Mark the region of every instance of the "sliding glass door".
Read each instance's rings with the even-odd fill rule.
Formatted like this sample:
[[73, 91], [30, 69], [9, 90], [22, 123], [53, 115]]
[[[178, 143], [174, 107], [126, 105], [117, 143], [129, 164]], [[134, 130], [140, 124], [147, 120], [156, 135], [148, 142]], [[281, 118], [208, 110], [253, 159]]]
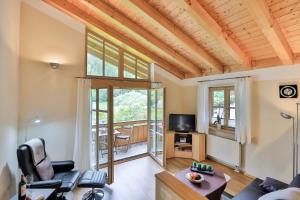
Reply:
[[164, 138], [165, 128], [165, 111], [164, 113], [165, 105], [165, 90], [162, 88], [158, 89], [151, 89], [149, 92], [149, 136], [148, 151], [152, 157], [156, 160], [163, 166], [165, 166]]

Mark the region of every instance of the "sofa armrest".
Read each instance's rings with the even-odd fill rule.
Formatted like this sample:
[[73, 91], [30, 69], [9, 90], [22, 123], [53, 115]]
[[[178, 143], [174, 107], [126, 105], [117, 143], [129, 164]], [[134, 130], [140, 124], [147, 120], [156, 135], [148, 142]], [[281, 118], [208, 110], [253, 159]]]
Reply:
[[274, 180], [276, 183], [276, 190], [280, 190], [288, 188], [290, 186], [288, 184], [281, 181], [277, 180], [274, 179]]
[[68, 160], [66, 161], [52, 161], [51, 163], [53, 167], [55, 173], [64, 172], [66, 172], [71, 171], [74, 167], [74, 161]]
[[46, 181], [36, 181], [31, 184], [30, 184], [28, 188], [51, 188], [55, 189], [59, 188], [62, 184], [62, 181], [60, 180], [48, 180]]
[[289, 187], [293, 187], [300, 188], [300, 174], [299, 174], [295, 176], [292, 181], [289, 185]]

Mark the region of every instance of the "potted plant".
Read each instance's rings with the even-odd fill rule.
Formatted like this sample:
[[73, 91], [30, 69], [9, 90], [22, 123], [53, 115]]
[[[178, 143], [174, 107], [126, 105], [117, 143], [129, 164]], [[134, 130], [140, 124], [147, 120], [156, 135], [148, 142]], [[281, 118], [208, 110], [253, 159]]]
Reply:
[[217, 128], [217, 129], [221, 129], [221, 118], [219, 114], [217, 116], [217, 120], [213, 123], [216, 124]]

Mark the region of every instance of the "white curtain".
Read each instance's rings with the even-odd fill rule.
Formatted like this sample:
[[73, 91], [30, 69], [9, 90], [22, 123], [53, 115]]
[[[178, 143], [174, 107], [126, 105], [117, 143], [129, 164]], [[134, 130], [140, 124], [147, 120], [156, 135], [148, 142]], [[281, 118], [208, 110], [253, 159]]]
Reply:
[[236, 80], [235, 86], [236, 108], [236, 121], [235, 136], [238, 143], [245, 144], [245, 143], [250, 144], [251, 142], [251, 97], [252, 83], [252, 79], [251, 77], [248, 77], [244, 78], [240, 78]]
[[197, 131], [201, 133], [205, 133], [208, 134], [209, 122], [209, 98], [208, 94], [209, 92], [208, 87], [208, 83], [206, 82], [201, 82], [203, 83], [199, 83], [198, 87], [197, 102]]
[[90, 99], [91, 83], [91, 79], [78, 79], [77, 86], [77, 111], [76, 118], [75, 139], [74, 148], [73, 159], [75, 163], [75, 167], [82, 172], [86, 170], [91, 168], [91, 138], [91, 129], [90, 122], [91, 124], [90, 105]]

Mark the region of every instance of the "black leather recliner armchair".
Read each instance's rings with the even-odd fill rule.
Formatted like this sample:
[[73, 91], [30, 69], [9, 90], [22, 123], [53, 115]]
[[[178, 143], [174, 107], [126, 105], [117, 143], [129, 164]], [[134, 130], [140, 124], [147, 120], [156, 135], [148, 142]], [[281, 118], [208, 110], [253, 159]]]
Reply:
[[[25, 176], [29, 175], [33, 175], [33, 182], [30, 186], [30, 188], [55, 188], [58, 193], [62, 193], [72, 191], [76, 186], [80, 175], [80, 171], [73, 170], [74, 166], [74, 162], [70, 160], [68, 161], [55, 161], [51, 162], [54, 172], [54, 177], [50, 180], [42, 181], [38, 174], [33, 162], [31, 151], [29, 145], [23, 144], [18, 147], [17, 151], [17, 155], [19, 166]], [[42, 138], [41, 140], [45, 149], [45, 142]]]

